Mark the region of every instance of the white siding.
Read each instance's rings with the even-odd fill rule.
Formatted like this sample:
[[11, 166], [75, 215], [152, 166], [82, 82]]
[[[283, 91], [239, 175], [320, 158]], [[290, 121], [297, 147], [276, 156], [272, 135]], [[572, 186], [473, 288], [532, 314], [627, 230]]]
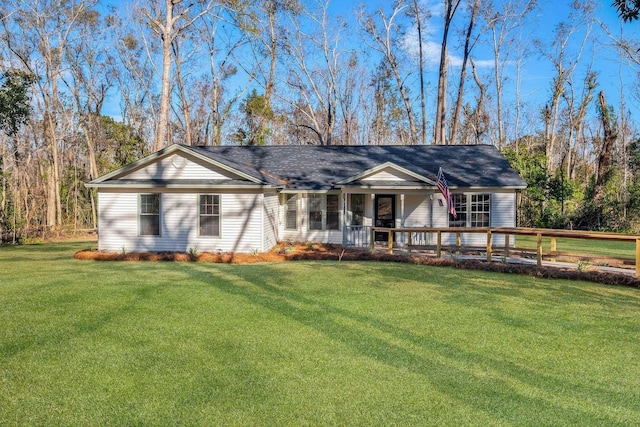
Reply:
[[491, 227], [516, 227], [516, 193], [493, 193], [491, 196]]
[[405, 214], [404, 227], [430, 227], [430, 202], [428, 194], [408, 195], [405, 195], [405, 206], [404, 210]]
[[[511, 192], [509, 193], [493, 193], [491, 196], [491, 227], [516, 227], [516, 206], [517, 202], [516, 193]], [[499, 235], [495, 234], [493, 238], [494, 245], [499, 246], [504, 246], [504, 235]], [[515, 236], [511, 235], [510, 238], [510, 245], [515, 245]]]
[[166, 180], [173, 179], [192, 179], [211, 180], [218, 179], [237, 178], [237, 175], [220, 168], [215, 168], [210, 165], [203, 165], [199, 163], [197, 159], [186, 157], [180, 154], [172, 154], [140, 169], [134, 171], [122, 177], [128, 179], [162, 179]]
[[262, 194], [247, 192], [239, 194], [235, 193], [211, 193], [221, 195], [221, 237], [198, 237], [198, 192], [165, 192], [161, 194], [161, 236], [138, 236], [138, 195], [145, 192], [110, 192], [100, 191], [99, 196], [99, 250], [154, 251], [178, 251], [185, 252], [192, 248], [200, 251], [249, 252], [262, 249]]
[[264, 234], [263, 239], [263, 251], [267, 251], [274, 247], [278, 240], [278, 232], [280, 224], [279, 213], [278, 196], [276, 192], [268, 192], [264, 194], [263, 231]]
[[118, 250], [134, 251], [135, 249], [138, 232], [138, 193], [109, 193], [100, 191], [98, 195], [98, 210], [99, 214], [98, 223], [98, 231], [99, 239], [98, 246], [99, 250]]
[[[420, 194], [409, 194], [405, 195], [405, 214], [404, 227], [413, 228], [420, 228], [431, 227], [431, 206], [430, 193], [424, 193]], [[432, 244], [436, 241], [435, 233], [412, 233], [412, 240], [413, 244], [421, 245]]]

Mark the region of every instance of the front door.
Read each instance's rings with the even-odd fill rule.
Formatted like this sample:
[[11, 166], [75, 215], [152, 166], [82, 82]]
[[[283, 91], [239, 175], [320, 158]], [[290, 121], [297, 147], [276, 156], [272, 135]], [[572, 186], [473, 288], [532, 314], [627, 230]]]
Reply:
[[[391, 228], [395, 227], [395, 219], [396, 221], [395, 212], [395, 195], [376, 195], [375, 202], [374, 222], [376, 227], [380, 227]], [[387, 241], [388, 237], [388, 234], [384, 232], [375, 232], [375, 241]]]

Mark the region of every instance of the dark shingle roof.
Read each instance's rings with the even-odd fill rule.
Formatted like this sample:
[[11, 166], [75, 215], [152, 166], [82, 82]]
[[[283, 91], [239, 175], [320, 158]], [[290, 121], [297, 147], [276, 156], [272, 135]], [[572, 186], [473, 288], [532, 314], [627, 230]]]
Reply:
[[450, 187], [526, 187], [525, 183], [493, 145], [432, 145], [428, 146], [408, 145], [406, 146], [210, 146], [184, 147], [240, 171], [265, 183], [303, 190], [321, 190], [333, 188], [337, 183], [389, 162], [414, 173], [435, 181], [438, 173], [438, 168], [442, 167]]

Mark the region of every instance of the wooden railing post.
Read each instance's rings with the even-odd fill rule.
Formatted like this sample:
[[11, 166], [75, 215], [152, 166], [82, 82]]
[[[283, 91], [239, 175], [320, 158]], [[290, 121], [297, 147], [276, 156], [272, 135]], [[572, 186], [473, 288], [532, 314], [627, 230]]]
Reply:
[[510, 249], [509, 247], [510, 243], [510, 237], [509, 233], [504, 235], [505, 239], [505, 245], [504, 243], [505, 250], [505, 256], [508, 257], [509, 257]]
[[640, 238], [636, 238], [636, 259], [635, 263], [636, 269], [636, 275], [639, 276], [640, 276]]
[[552, 262], [556, 262], [557, 240], [555, 236], [552, 236], [551, 238], [550, 247], [551, 245], [550, 249], [552, 253], [552, 257], [551, 260]]
[[388, 246], [389, 254], [393, 254], [393, 234], [391, 230], [392, 229], [389, 229], [388, 234]]
[[375, 228], [373, 227], [371, 227], [370, 238], [370, 245], [369, 245], [372, 251], [375, 247]]
[[537, 233], [537, 266], [540, 267], [542, 266], [542, 235], [541, 233]]
[[461, 241], [461, 234], [458, 230], [458, 232], [456, 232], [456, 247], [457, 249], [456, 254], [459, 255], [460, 255]]
[[490, 262], [491, 262], [492, 256], [492, 234], [491, 230], [488, 230], [487, 233], [487, 261]]
[[407, 242], [408, 248], [408, 252], [411, 253], [412, 239], [413, 241], [412, 237], [413, 233], [412, 232], [408, 232], [408, 244]]
[[439, 229], [437, 232], [437, 247], [436, 254], [437, 258], [441, 258], [442, 240], [442, 233]]

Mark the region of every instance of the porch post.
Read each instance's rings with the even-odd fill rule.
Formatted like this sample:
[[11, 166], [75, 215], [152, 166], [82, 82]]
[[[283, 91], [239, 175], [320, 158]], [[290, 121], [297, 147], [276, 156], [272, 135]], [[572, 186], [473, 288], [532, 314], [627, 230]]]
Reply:
[[370, 245], [373, 250], [375, 247], [375, 232], [373, 231], [373, 227], [375, 227], [375, 204], [376, 202], [375, 197], [375, 193], [371, 193], [371, 208], [370, 213], [371, 223], [371, 227], [372, 229], [370, 235]]
[[342, 211], [342, 246], [347, 246], [348, 244], [348, 239], [347, 218], [348, 218], [347, 211], [347, 197], [346, 193], [342, 192], [342, 204], [343, 202]]
[[[401, 215], [400, 223], [400, 227], [404, 229], [405, 223], [405, 194], [401, 194], [400, 196], [401, 202], [401, 208], [400, 217]], [[404, 239], [402, 237], [400, 242], [404, 243]], [[404, 233], [400, 233], [401, 236], [404, 236]]]
[[[429, 193], [429, 228], [433, 228], [433, 202], [434, 196], [432, 192], [430, 195]], [[431, 243], [432, 241], [431, 239], [432, 233], [428, 233], [428, 239], [427, 243]]]

